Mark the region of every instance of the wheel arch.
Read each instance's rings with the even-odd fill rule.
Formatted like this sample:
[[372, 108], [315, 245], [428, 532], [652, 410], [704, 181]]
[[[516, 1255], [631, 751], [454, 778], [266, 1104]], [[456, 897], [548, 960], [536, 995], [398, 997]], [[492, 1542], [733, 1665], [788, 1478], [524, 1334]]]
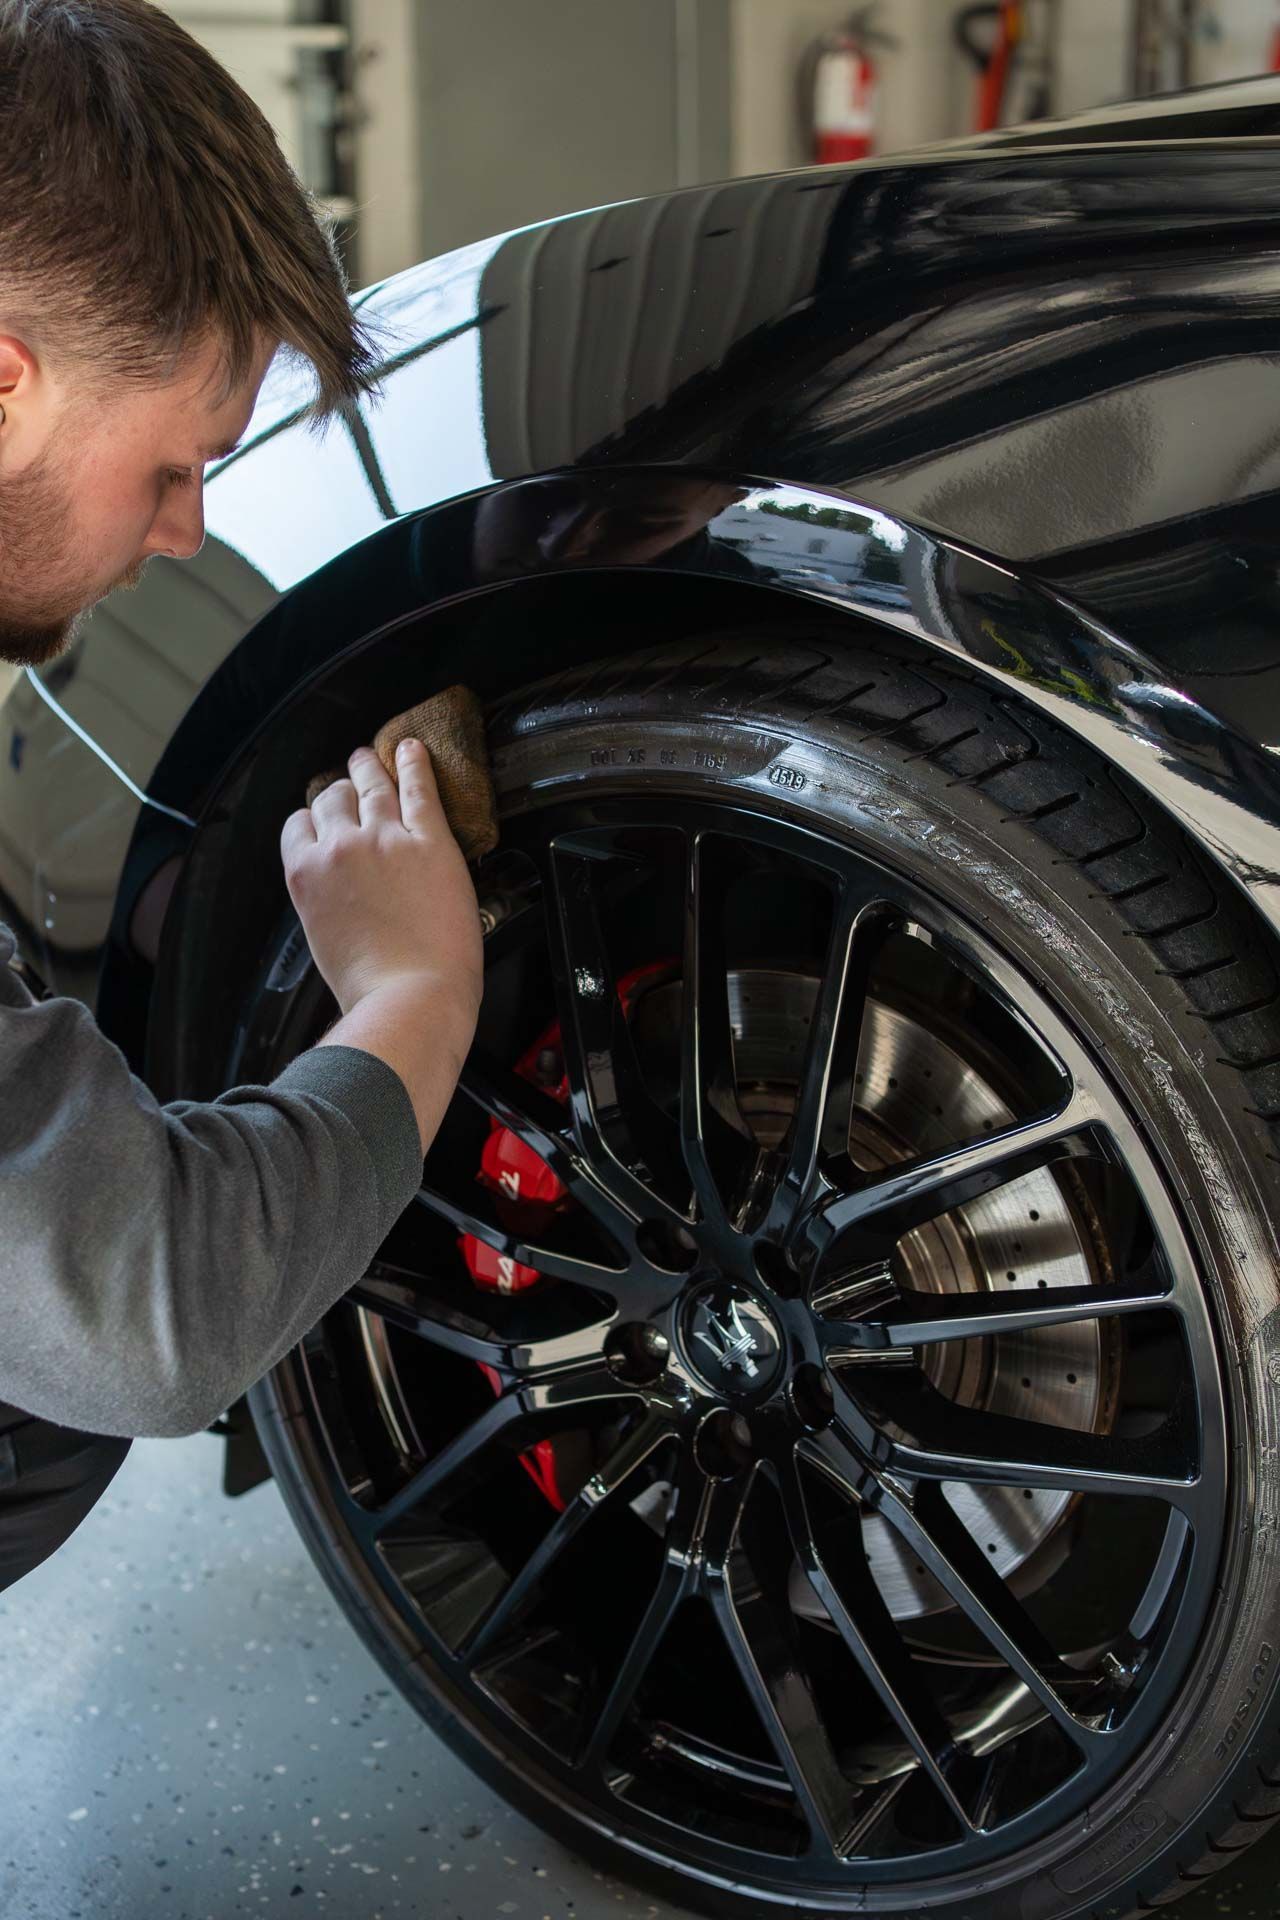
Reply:
[[[1066, 599], [1018, 570], [843, 496], [746, 477], [703, 476], [733, 499], [680, 548], [627, 564], [608, 551], [579, 558], [542, 554], [524, 571], [504, 579], [476, 563], [480, 503], [503, 498], [535, 529], [569, 486], [590, 511], [606, 512], [624, 475], [581, 469], [469, 495], [388, 527], [289, 593], [234, 649], [194, 702], [157, 765], [148, 797], [194, 821], [165, 923], [153, 983], [129, 976], [114, 945], [104, 962], [102, 1004], [125, 1031], [146, 1035], [145, 1076], [161, 1098], [210, 1097], [221, 1088], [238, 1003], [261, 962], [264, 935], [287, 902], [276, 856], [279, 827], [316, 769], [336, 763], [389, 714], [460, 678], [491, 699], [528, 679], [638, 645], [657, 631], [665, 641], [735, 620], [838, 621], [891, 628], [927, 659], [957, 658], [1002, 686], [1010, 698], [1043, 708], [1134, 779], [1246, 890], [1274, 929], [1280, 929], [1280, 779], [1268, 756], [1166, 680], [1159, 667]], [[629, 469], [651, 501], [690, 484], [689, 469]], [[136, 832], [173, 852], [174, 824], [145, 807]]]
[[[237, 1016], [289, 904], [278, 857], [278, 831], [315, 771], [340, 764], [355, 740], [371, 737], [385, 718], [461, 678], [489, 702], [549, 670], [548, 635], [559, 635], [555, 659], [568, 669], [641, 644], [656, 625], [666, 644], [708, 627], [760, 621], [763, 603], [801, 617], [811, 606], [751, 585], [654, 571], [626, 581], [627, 614], [618, 617], [619, 575], [604, 571], [551, 580], [528, 580], [449, 602], [360, 637], [285, 700], [222, 769], [201, 805], [168, 910], [145, 1021], [145, 1077], [159, 1098], [214, 1097], [226, 1083], [227, 1061], [237, 1043]], [[488, 653], [479, 669], [470, 637], [481, 600], [489, 617], [509, 629], [509, 644]]]

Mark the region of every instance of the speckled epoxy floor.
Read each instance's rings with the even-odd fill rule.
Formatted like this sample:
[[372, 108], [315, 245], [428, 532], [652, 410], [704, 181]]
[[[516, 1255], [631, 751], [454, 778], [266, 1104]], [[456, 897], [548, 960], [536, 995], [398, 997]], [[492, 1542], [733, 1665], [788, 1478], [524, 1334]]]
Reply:
[[[337, 1609], [290, 1526], [272, 1485], [232, 1502], [220, 1495], [220, 1443], [204, 1436], [180, 1442], [138, 1442], [109, 1494], [60, 1554], [0, 1599], [0, 1915], [6, 1920], [220, 1920], [237, 1915], [283, 1920], [314, 1914], [353, 1920], [419, 1916], [424, 1920], [688, 1920], [683, 1910], [653, 1902], [552, 1842], [477, 1782], [403, 1703]], [[1273, 1920], [1280, 1911], [1280, 1835], [1253, 1851], [1247, 1874], [1231, 1872], [1175, 1907], [1178, 1920]]]
[[569, 1854], [483, 1787], [404, 1704], [337, 1608], [290, 1526], [273, 1485], [231, 1502], [219, 1492], [221, 1443], [201, 1435], [181, 1442], [137, 1442], [110, 1492], [59, 1554], [0, 1598], [0, 1915], [7, 1920], [227, 1920], [236, 1914], [283, 1920], [318, 1914], [352, 1920], [423, 1916], [423, 1920], [596, 1920], [685, 1920], [681, 1910], [654, 1902]]

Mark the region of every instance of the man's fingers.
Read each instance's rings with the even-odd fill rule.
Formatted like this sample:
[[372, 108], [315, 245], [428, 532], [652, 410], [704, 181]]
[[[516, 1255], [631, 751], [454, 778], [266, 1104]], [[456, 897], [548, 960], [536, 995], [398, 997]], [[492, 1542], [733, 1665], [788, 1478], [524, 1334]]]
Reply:
[[430, 754], [420, 741], [412, 740], [403, 743], [397, 748], [396, 764], [400, 806], [404, 824], [412, 832], [437, 832], [443, 815]]
[[359, 813], [357, 795], [350, 779], [344, 777], [333, 782], [319, 793], [311, 804], [310, 810], [318, 839], [324, 838], [327, 833], [345, 825], [358, 825]]
[[281, 832], [280, 849], [285, 864], [306, 846], [315, 844], [317, 838], [314, 822], [309, 808], [303, 807], [290, 815], [285, 821]]
[[430, 755], [420, 741], [412, 740], [400, 744], [396, 757], [394, 782], [375, 753], [367, 747], [356, 748], [348, 759], [349, 777], [336, 780], [323, 790], [304, 812], [311, 822], [313, 840], [341, 825], [358, 825], [382, 819], [401, 820], [410, 832], [431, 833], [439, 831], [443, 815]]
[[384, 819], [398, 821], [401, 815], [395, 785], [376, 754], [368, 747], [359, 747], [349, 757], [350, 776], [357, 798], [359, 816], [362, 822]]

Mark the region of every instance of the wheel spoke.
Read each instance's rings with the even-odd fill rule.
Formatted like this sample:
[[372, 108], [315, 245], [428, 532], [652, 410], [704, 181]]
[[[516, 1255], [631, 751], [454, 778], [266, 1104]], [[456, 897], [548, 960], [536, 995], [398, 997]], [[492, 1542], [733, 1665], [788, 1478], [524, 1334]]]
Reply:
[[469, 1053], [458, 1082], [459, 1089], [549, 1163], [556, 1156], [566, 1165], [572, 1164], [565, 1136], [569, 1115], [545, 1090], [504, 1066], [484, 1050], [475, 1045]]
[[720, 1574], [733, 1545], [746, 1488], [743, 1478], [719, 1479], [708, 1476], [697, 1462], [691, 1446], [685, 1449], [677, 1471], [672, 1509], [665, 1536], [665, 1555], [685, 1567], [695, 1587]]
[[838, 1417], [835, 1424], [805, 1439], [805, 1452], [844, 1492], [857, 1489], [867, 1507], [877, 1512], [900, 1534], [915, 1557], [938, 1582], [979, 1633], [1082, 1750], [1092, 1754], [1107, 1737], [1077, 1720], [1062, 1694], [1093, 1685], [1093, 1679], [1066, 1667], [991, 1565], [948, 1502], [940, 1484], [923, 1482], [909, 1497], [893, 1478], [878, 1476], [873, 1487], [855, 1451], [847, 1445]]
[[483, 1321], [427, 1293], [422, 1276], [377, 1260], [347, 1296], [353, 1302], [410, 1333], [444, 1349], [483, 1364], [495, 1365], [506, 1358], [508, 1348]]
[[671, 1433], [669, 1424], [660, 1414], [647, 1414], [633, 1431], [623, 1439], [605, 1461], [598, 1466], [573, 1499], [569, 1501], [495, 1606], [455, 1651], [470, 1668], [480, 1664], [559, 1557], [601, 1507]]
[[740, 1552], [720, 1554], [706, 1572], [705, 1587], [722, 1634], [763, 1725], [777, 1753], [811, 1832], [809, 1855], [843, 1859], [850, 1848], [860, 1794], [840, 1768], [798, 1644], [788, 1590], [791, 1556], [786, 1527], [770, 1499], [751, 1501], [750, 1545], [739, 1533]]
[[1114, 1285], [997, 1290], [948, 1294], [905, 1293], [885, 1315], [865, 1320], [816, 1319], [815, 1324], [829, 1358], [907, 1349], [928, 1344], [1012, 1334], [1146, 1311], [1168, 1304], [1172, 1296], [1164, 1289]]
[[570, 1095], [572, 1123], [578, 1145], [598, 1176], [636, 1218], [660, 1200], [681, 1210], [687, 1183], [673, 1123], [651, 1097], [637, 1059], [600, 920], [595, 879], [604, 861], [552, 844], [542, 863], [550, 953]]
[[550, 1368], [599, 1357], [612, 1315], [584, 1326], [569, 1318], [554, 1316], [550, 1300], [541, 1294], [526, 1301], [523, 1296], [476, 1295], [474, 1305], [484, 1307], [486, 1320], [432, 1291], [424, 1275], [378, 1258], [348, 1296], [349, 1300], [425, 1341], [510, 1375]]
[[880, 1439], [881, 1460], [896, 1477], [1047, 1490], [1062, 1490], [1106, 1496], [1157, 1499], [1194, 1518], [1199, 1505], [1200, 1477], [1193, 1460], [1195, 1441], [1194, 1412], [1180, 1396], [1168, 1420], [1153, 1434], [1135, 1437], [1079, 1431], [959, 1405], [919, 1378], [908, 1396], [895, 1397], [894, 1407], [918, 1436], [914, 1442]]
[[603, 1768], [610, 1746], [643, 1678], [687, 1590], [687, 1573], [676, 1561], [664, 1561], [657, 1585], [598, 1710], [593, 1714], [591, 1735], [577, 1762], [582, 1769], [595, 1772]]
[[570, 1114], [543, 1090], [504, 1066], [478, 1047], [472, 1048], [458, 1083], [459, 1091], [515, 1136], [544, 1162], [570, 1194], [614, 1232], [633, 1218], [597, 1180], [588, 1165], [566, 1134]]
[[593, 1732], [579, 1763], [586, 1769], [600, 1770], [619, 1726], [681, 1602], [694, 1591], [701, 1574], [709, 1529], [714, 1533], [717, 1483], [708, 1479], [694, 1459], [691, 1445], [683, 1449], [677, 1470], [672, 1507], [666, 1527], [662, 1567], [656, 1586], [604, 1699], [593, 1718]]
[[704, 1220], [724, 1223], [743, 1194], [757, 1156], [757, 1141], [739, 1108], [728, 992], [728, 967], [724, 919], [729, 884], [723, 865], [708, 858], [706, 836], [694, 830], [689, 836], [686, 869], [682, 1029], [681, 1132], [685, 1158]]
[[921, 1486], [911, 1504], [895, 1494], [882, 1499], [878, 1509], [974, 1626], [1081, 1751], [1092, 1758], [1111, 1737], [1077, 1718], [1063, 1696], [1091, 1689], [1095, 1679], [1065, 1665], [994, 1568], [945, 1497], [940, 1484]]
[[597, 1356], [575, 1364], [534, 1370], [510, 1387], [427, 1462], [391, 1498], [369, 1515], [374, 1532], [380, 1535], [419, 1507], [435, 1502], [446, 1492], [455, 1500], [490, 1474], [494, 1447], [520, 1452], [547, 1422], [549, 1416], [587, 1408], [594, 1403], [633, 1397], [636, 1390], [627, 1388]]
[[412, 1475], [410, 1479], [387, 1502], [371, 1511], [370, 1520], [374, 1534], [381, 1534], [395, 1526], [410, 1513], [435, 1499], [447, 1486], [455, 1494], [482, 1477], [489, 1469], [489, 1450], [496, 1440], [515, 1447], [521, 1431], [528, 1426], [527, 1411], [518, 1392], [508, 1392], [477, 1416], [458, 1435]]
[[513, 1262], [533, 1268], [543, 1275], [610, 1292], [616, 1287], [626, 1269], [608, 1267], [596, 1261], [543, 1245], [527, 1242], [505, 1227], [489, 1208], [485, 1190], [477, 1184], [474, 1197], [467, 1206], [456, 1203], [438, 1189], [423, 1185], [414, 1197], [417, 1202], [449, 1222], [461, 1234], [473, 1236]]
[[534, 1414], [583, 1408], [600, 1401], [644, 1398], [638, 1387], [623, 1382], [597, 1351], [566, 1363], [559, 1361], [526, 1367], [521, 1374], [517, 1389], [529, 1411]]
[[847, 1169], [855, 1077], [872, 966], [898, 916], [885, 900], [869, 900], [847, 883], [839, 894], [800, 1078], [797, 1104], [783, 1149], [783, 1170], [764, 1230], [768, 1235], [781, 1234], [811, 1192], [816, 1174], [825, 1165]]
[[931, 1158], [895, 1168], [890, 1174], [873, 1176], [866, 1184], [821, 1203], [802, 1224], [802, 1244], [811, 1270], [838, 1257], [866, 1261], [912, 1228], [988, 1193], [1031, 1171], [1068, 1159], [1095, 1154], [1099, 1115], [1090, 1097], [1079, 1093], [1057, 1114], [1002, 1129]]
[[875, 1580], [866, 1555], [860, 1518], [856, 1508], [848, 1507], [844, 1526], [824, 1528], [821, 1546], [793, 1454], [780, 1463], [779, 1473], [792, 1546], [806, 1575], [857, 1664], [916, 1757], [922, 1768], [964, 1833], [974, 1825], [945, 1771], [955, 1747], [951, 1734], [910, 1655]]

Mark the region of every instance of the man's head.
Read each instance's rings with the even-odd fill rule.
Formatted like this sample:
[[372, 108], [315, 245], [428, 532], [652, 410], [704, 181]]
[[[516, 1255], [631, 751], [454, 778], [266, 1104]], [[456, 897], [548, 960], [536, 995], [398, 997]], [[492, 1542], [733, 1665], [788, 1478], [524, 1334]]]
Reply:
[[151, 554], [191, 555], [202, 542], [202, 467], [234, 444], [246, 426], [267, 364], [280, 345], [311, 362], [316, 374], [315, 417], [328, 414], [371, 384], [370, 346], [354, 320], [331, 241], [258, 109], [201, 46], [148, 0], [0, 0], [0, 634], [0, 659], [34, 665], [64, 650], [80, 612], [118, 584], [131, 584]]

